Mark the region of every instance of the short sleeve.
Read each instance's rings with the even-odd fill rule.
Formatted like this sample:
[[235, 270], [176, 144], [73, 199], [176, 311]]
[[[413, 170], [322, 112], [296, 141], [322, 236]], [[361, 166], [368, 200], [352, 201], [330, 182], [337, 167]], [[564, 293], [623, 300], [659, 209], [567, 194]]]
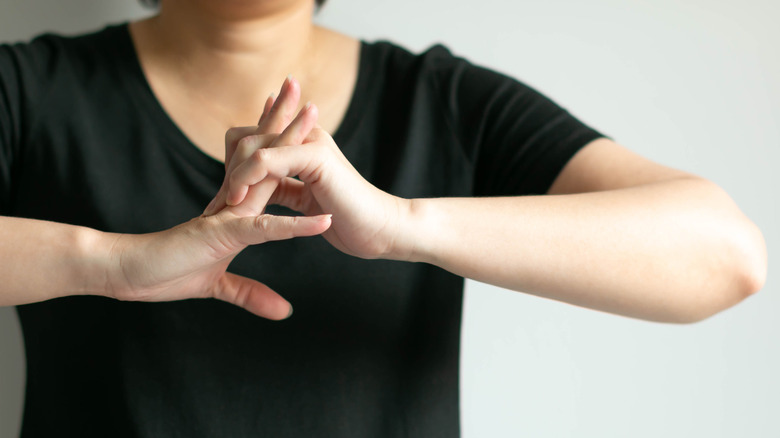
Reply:
[[21, 99], [19, 93], [20, 88], [19, 79], [19, 70], [11, 48], [5, 45], [0, 45], [0, 214], [7, 214], [11, 187], [11, 170], [14, 153], [18, 148], [19, 143]]
[[429, 51], [443, 99], [450, 113], [452, 127], [474, 164], [473, 193], [477, 196], [493, 196], [545, 194], [571, 157], [585, 145], [603, 135], [586, 125], [548, 98], [520, 81], [453, 56], [444, 47], [436, 46]]
[[46, 38], [41, 37], [30, 43], [10, 45], [6, 44], [0, 45], [0, 215], [8, 214], [12, 196], [14, 162], [19, 159], [20, 152], [26, 139], [40, 100], [47, 86], [46, 75], [51, 69], [51, 48]]

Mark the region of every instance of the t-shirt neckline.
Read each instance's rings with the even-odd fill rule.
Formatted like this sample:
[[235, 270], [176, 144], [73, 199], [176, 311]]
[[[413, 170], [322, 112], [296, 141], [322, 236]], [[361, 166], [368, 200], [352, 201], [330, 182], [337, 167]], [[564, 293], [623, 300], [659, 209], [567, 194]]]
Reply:
[[[146, 109], [150, 111], [150, 116], [156, 125], [175, 139], [174, 144], [188, 157], [194, 161], [199, 163], [202, 169], [210, 174], [214, 172], [215, 166], [222, 172], [225, 163], [207, 154], [190, 140], [165, 110], [152, 89], [143, 70], [133, 41], [129, 29], [129, 23], [124, 23], [117, 26], [122, 38], [122, 43], [127, 54], [126, 59], [131, 70], [131, 75], [140, 87], [142, 91], [142, 98], [145, 102]], [[361, 39], [357, 76], [350, 100], [341, 122], [332, 136], [337, 145], [342, 149], [348, 144], [360, 121], [365, 99], [361, 98], [369, 86], [371, 76], [368, 72], [371, 63], [369, 59], [369, 44]]]

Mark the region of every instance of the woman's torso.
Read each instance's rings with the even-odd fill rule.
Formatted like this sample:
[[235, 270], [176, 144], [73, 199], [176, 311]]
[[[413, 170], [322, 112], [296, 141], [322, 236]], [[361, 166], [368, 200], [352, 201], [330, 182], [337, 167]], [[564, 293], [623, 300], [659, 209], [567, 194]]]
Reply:
[[[17, 307], [24, 335], [28, 369], [23, 436], [258, 436], [456, 436], [458, 428], [458, 358], [462, 279], [429, 265], [355, 259], [340, 253], [318, 237], [263, 244], [246, 250], [232, 264], [229, 270], [265, 282], [295, 304], [296, 316], [285, 322], [267, 321], [217, 300], [147, 303], [120, 302], [98, 297], [69, 297]], [[26, 81], [19, 85], [26, 101], [12, 107], [20, 135], [8, 167], [12, 176], [3, 214], [77, 224], [114, 232], [143, 233], [168, 228], [199, 214], [220, 186], [224, 165], [195, 147], [161, 107], [142, 75], [125, 25], [77, 38], [45, 37], [28, 46], [16, 48], [11, 57]], [[359, 79], [335, 139], [355, 167], [372, 183], [399, 196], [466, 196], [471, 188], [467, 159], [440, 146], [445, 120], [406, 120], [413, 107], [439, 105], [415, 90], [420, 84], [412, 78], [419, 62], [411, 55], [387, 44], [362, 44]], [[273, 214], [294, 214], [281, 208], [271, 208]]]

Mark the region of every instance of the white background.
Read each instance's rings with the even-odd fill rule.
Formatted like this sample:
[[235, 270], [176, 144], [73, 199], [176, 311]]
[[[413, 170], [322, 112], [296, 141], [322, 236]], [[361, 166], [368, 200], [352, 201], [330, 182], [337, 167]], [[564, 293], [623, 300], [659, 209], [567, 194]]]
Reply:
[[[674, 326], [631, 320], [468, 282], [464, 319], [462, 358], [462, 424], [464, 437], [780, 437], [780, 334], [777, 260], [770, 256], [780, 242], [778, 226], [780, 141], [780, 3], [773, 0], [651, 0], [452, 1], [448, 0], [330, 0], [316, 20], [348, 34], [367, 39], [389, 39], [418, 51], [435, 42], [444, 42], [456, 53], [524, 80], [550, 96], [590, 124], [647, 157], [708, 177], [724, 187], [764, 232], [770, 252], [769, 279], [763, 291], [734, 308], [696, 325]], [[78, 32], [149, 14], [132, 0], [4, 0], [0, 5], [0, 41], [26, 39], [43, 31]], [[24, 379], [23, 349], [15, 311], [0, 308], [0, 438], [16, 436], [20, 421]]]

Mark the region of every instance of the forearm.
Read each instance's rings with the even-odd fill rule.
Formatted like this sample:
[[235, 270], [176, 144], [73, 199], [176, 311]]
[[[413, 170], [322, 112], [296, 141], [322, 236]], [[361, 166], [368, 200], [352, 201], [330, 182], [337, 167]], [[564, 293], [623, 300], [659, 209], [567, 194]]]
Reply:
[[71, 295], [98, 294], [102, 292], [105, 281], [103, 267], [110, 249], [110, 241], [105, 234], [89, 228], [36, 220], [7, 217], [0, 217], [0, 306], [16, 305], [42, 301], [54, 298]]
[[574, 195], [464, 199], [426, 199], [413, 201], [407, 230], [409, 251], [405, 258], [434, 264], [464, 277], [577, 305], [638, 318], [661, 321], [686, 322], [700, 320], [734, 304], [762, 286], [765, 274], [766, 258], [762, 235], [739, 211], [727, 195], [711, 183], [700, 179], [686, 178], [623, 189]]

